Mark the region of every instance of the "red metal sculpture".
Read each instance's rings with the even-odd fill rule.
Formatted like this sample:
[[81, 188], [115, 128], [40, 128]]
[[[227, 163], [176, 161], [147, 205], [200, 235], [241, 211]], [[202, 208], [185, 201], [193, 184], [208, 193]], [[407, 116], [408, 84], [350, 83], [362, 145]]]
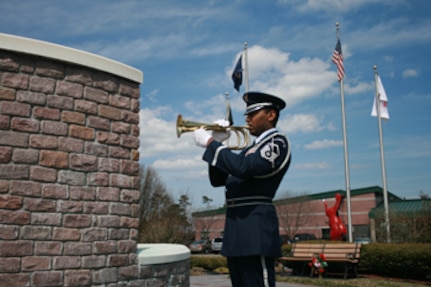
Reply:
[[328, 208], [326, 201], [324, 201], [325, 211], [329, 219], [330, 233], [330, 240], [341, 240], [345, 241], [346, 239], [346, 235], [347, 233], [346, 228], [341, 219], [339, 216], [338, 211], [340, 207], [342, 199], [343, 199], [342, 195], [337, 193], [335, 196], [336, 201], [334, 205], [330, 208]]

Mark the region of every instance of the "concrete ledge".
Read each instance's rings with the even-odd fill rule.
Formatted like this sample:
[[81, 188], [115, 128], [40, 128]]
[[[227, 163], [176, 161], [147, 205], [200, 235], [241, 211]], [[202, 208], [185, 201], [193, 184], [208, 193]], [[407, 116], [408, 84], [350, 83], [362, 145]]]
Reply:
[[0, 49], [1, 49], [35, 55], [67, 62], [88, 67], [116, 75], [138, 83], [143, 83], [143, 73], [139, 70], [113, 60], [83, 51], [64, 46], [38, 40], [0, 33]]
[[166, 263], [177, 262], [189, 259], [191, 255], [190, 250], [186, 246], [178, 244], [138, 244], [137, 250], [137, 254], [139, 262], [139, 265], [164, 264]]

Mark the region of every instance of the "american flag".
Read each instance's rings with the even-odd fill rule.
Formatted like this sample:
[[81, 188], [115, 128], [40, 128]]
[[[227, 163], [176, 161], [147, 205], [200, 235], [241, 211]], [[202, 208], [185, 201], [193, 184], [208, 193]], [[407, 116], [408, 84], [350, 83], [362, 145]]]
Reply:
[[344, 69], [343, 58], [341, 48], [340, 40], [338, 39], [335, 49], [332, 56], [332, 61], [337, 67], [337, 72], [338, 80], [341, 81], [344, 77], [345, 76]]

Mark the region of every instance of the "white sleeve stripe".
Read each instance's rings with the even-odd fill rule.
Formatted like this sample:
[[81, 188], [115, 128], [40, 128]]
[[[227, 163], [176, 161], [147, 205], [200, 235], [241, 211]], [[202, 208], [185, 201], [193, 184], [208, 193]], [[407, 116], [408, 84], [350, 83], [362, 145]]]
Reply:
[[221, 150], [226, 148], [228, 147], [224, 145], [220, 145], [222, 146], [219, 146], [216, 150], [213, 160], [211, 163], [212, 166], [216, 166], [218, 157]]

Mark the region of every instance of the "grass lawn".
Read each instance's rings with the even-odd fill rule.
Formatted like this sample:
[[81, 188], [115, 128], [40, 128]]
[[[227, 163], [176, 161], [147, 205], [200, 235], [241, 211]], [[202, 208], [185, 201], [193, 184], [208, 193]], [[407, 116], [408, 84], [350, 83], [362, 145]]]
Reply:
[[431, 282], [419, 282], [411, 280], [411, 281], [399, 279], [386, 278], [382, 277], [375, 277], [361, 276], [361, 275], [357, 278], [349, 279], [343, 280], [345, 279], [323, 278], [322, 279], [316, 278], [305, 277], [289, 276], [277, 276], [277, 282], [287, 282], [318, 286], [343, 287], [406, 287], [427, 287], [431, 286]]
[[[276, 268], [276, 282], [287, 282], [307, 285], [316, 286], [341, 287], [431, 287], [431, 281], [418, 281], [406, 279], [392, 278], [373, 275], [363, 273], [359, 270], [358, 278], [342, 279], [342, 274], [325, 274], [328, 276], [321, 279], [314, 277], [313, 278], [306, 276], [299, 276], [291, 275], [290, 270], [285, 270], [283, 276], [281, 273], [281, 265]], [[190, 269], [190, 275], [215, 274], [228, 274], [229, 272], [228, 267], [208, 268], [213, 271], [209, 271], [202, 267], [194, 267]], [[199, 257], [204, 258], [204, 255]]]

